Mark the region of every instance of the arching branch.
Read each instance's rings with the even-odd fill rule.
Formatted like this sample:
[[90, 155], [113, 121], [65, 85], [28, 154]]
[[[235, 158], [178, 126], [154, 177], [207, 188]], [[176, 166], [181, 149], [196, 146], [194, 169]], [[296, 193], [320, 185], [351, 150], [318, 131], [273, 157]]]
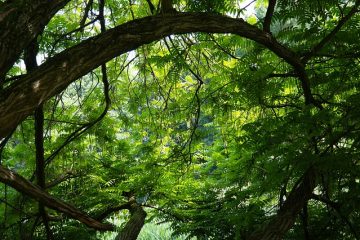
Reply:
[[252, 234], [249, 239], [254, 240], [260, 239], [265, 240], [282, 239], [283, 235], [292, 227], [298, 215], [301, 211], [308, 200], [312, 197], [312, 193], [316, 185], [316, 171], [314, 168], [310, 168], [303, 176], [300, 182], [295, 185], [276, 216], [262, 229]]
[[172, 15], [153, 16], [135, 20], [121, 25], [87, 40], [58, 54], [44, 63], [31, 73], [15, 81], [9, 86], [0, 92], [0, 137], [6, 137], [24, 118], [32, 113], [38, 105], [64, 90], [68, 85], [88, 72], [113, 58], [124, 53], [135, 49], [142, 45], [150, 43], [172, 34], [180, 34], [196, 32], [221, 33], [232, 33], [252, 40], [263, 45], [297, 69], [303, 70], [303, 65], [294, 52], [279, 43], [269, 34], [247, 23], [241, 19], [235, 19], [224, 16], [202, 13], [177, 13]]

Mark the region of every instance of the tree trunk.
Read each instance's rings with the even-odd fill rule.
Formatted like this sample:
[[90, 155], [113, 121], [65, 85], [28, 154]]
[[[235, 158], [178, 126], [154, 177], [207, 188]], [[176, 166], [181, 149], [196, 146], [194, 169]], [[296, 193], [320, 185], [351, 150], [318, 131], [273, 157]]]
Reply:
[[283, 235], [292, 227], [296, 219], [296, 218], [312, 195], [313, 190], [316, 186], [316, 170], [312, 167], [306, 172], [302, 178], [302, 180], [299, 184], [295, 185], [281, 208], [277, 215], [262, 229], [254, 233], [250, 236], [249, 240], [278, 240], [283, 239]]
[[121, 231], [116, 237], [115, 240], [136, 240], [141, 230], [144, 225], [146, 216], [147, 215], [146, 213], [141, 206], [139, 206], [135, 201], [131, 204], [130, 211], [131, 215], [130, 219], [126, 224], [124, 228]]
[[59, 10], [63, 8], [70, 0], [54, 0], [50, 1], [46, 0], [13, 0], [0, 3], [0, 79], [0, 87], [1, 85], [1, 80], [19, 57], [21, 53], [38, 35], [44, 28], [49, 21], [55, 14]]

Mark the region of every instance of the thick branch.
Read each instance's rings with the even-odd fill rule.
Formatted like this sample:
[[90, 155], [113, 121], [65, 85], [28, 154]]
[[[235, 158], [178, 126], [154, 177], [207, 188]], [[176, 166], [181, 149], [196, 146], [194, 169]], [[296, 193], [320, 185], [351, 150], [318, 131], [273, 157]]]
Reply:
[[144, 44], [147, 44], [172, 34], [181, 34], [195, 32], [222, 33], [232, 33], [255, 41], [265, 46], [294, 67], [301, 70], [304, 66], [294, 52], [278, 43], [271, 35], [247, 23], [241, 19], [235, 19], [224, 16], [202, 13], [175, 13], [177, 14], [147, 17], [129, 22], [107, 31], [83, 42], [58, 54], [41, 65], [37, 70], [18, 80], [1, 92], [0, 97], [0, 137], [6, 137], [24, 118], [32, 113], [36, 107], [48, 99], [64, 90], [69, 84], [98, 66], [121, 54], [135, 49]]
[[308, 208], [307, 203], [306, 203], [301, 214], [300, 213], [301, 217], [302, 223], [304, 234], [304, 240], [308, 240], [311, 239], [308, 227], [309, 221]]
[[[35, 110], [34, 119], [35, 139], [36, 161], [36, 173], [37, 183], [40, 188], [43, 189], [45, 188], [45, 175], [44, 152], [44, 115], [43, 106], [41, 105]], [[35, 38], [26, 49], [24, 54], [25, 58], [25, 63], [27, 71], [30, 72], [36, 69], [37, 65], [36, 57], [38, 53], [38, 44]], [[46, 230], [47, 239], [53, 239], [52, 234], [47, 217], [47, 214], [44, 205], [41, 203], [39, 203], [39, 212], [43, 220], [44, 225]], [[34, 227], [37, 223], [36, 220]]]
[[255, 233], [251, 235], [249, 239], [253, 240], [258, 239], [267, 240], [282, 239], [283, 235], [292, 227], [295, 221], [297, 216], [301, 211], [307, 202], [312, 196], [312, 193], [316, 185], [316, 171], [314, 168], [310, 168], [305, 174], [299, 184], [295, 185], [278, 213], [269, 223], [266, 227]]
[[46, 0], [14, 0], [0, 4], [0, 80], [1, 80], [19, 57], [21, 53], [29, 44], [43, 29], [56, 12], [64, 7], [70, 0], [54, 0], [50, 1]]
[[269, 0], [269, 3], [266, 14], [264, 19], [263, 28], [264, 31], [270, 33], [271, 20], [273, 15], [276, 3], [276, 0]]
[[131, 216], [129, 220], [124, 227], [116, 237], [115, 240], [136, 240], [141, 230], [144, 225], [147, 214], [146, 213], [141, 206], [138, 205], [135, 200], [130, 200], [130, 209]]
[[99, 230], [113, 230], [113, 226], [108, 224], [104, 224], [92, 218], [85, 213], [74, 207], [50, 195], [18, 174], [0, 165], [0, 181], [10, 186], [18, 191], [27, 195], [35, 199], [50, 208], [66, 214], [66, 215], [83, 223], [89, 227]]
[[173, 8], [172, 1], [173, 0], [160, 0], [160, 4], [161, 4], [160, 8], [160, 12], [164, 14], [169, 13], [174, 13], [177, 11]]
[[[34, 119], [35, 141], [36, 163], [36, 173], [37, 183], [40, 188], [44, 190], [45, 182], [44, 159], [43, 132], [44, 118], [44, 114], [42, 104], [35, 110]], [[24, 51], [24, 59], [26, 67], [28, 73], [36, 69], [37, 65], [36, 57], [38, 52], [38, 44], [35, 38]], [[40, 216], [35, 219], [37, 219], [34, 223], [31, 235], [33, 235], [35, 228], [38, 223], [39, 217], [41, 216], [43, 220], [47, 235], [47, 239], [52, 239], [52, 234], [49, 225], [45, 208], [43, 204], [39, 202], [38, 207]]]

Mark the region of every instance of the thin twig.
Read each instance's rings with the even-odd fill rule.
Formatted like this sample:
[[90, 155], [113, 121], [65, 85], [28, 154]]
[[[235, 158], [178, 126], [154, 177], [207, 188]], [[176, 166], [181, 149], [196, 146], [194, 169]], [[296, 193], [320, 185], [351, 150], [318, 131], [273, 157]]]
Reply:
[[333, 37], [337, 34], [347, 21], [357, 12], [358, 12], [358, 8], [360, 4], [360, 0], [357, 0], [355, 4], [348, 14], [340, 20], [335, 28], [324, 38], [308, 52], [306, 53], [302, 59], [302, 61], [304, 64], [308, 62], [310, 59], [312, 57], [320, 51], [327, 43], [331, 41]]

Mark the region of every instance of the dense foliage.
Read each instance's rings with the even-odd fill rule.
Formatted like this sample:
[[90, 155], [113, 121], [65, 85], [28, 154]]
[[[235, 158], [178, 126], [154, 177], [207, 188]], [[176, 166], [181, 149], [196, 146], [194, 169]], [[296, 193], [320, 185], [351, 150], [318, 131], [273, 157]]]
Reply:
[[[153, 34], [138, 21], [129, 27], [129, 33], [119, 32], [140, 42], [113, 57], [100, 58], [102, 51], [118, 51], [114, 41], [111, 46], [94, 43], [93, 47], [85, 49], [98, 64], [86, 69], [87, 61], [78, 57], [76, 66], [64, 73], [67, 83], [34, 105], [35, 113], [19, 123], [15, 130], [1, 136], [0, 151], [1, 174], [8, 170], [24, 177], [38, 189], [82, 211], [72, 215], [48, 203], [37, 193], [31, 195], [6, 177], [1, 177], [0, 194], [0, 239], [98, 239], [108, 235], [77, 217], [83, 214], [102, 223], [121, 219], [122, 224], [111, 230], [117, 233], [117, 239], [133, 239], [122, 234], [129, 228], [142, 226], [141, 219], [153, 223], [168, 223], [175, 235], [204, 239], [360, 239], [360, 229], [360, 127], [360, 51], [360, 1], [322, 0], [317, 1], [257, 0], [251, 1], [173, 0], [174, 11], [162, 11], [159, 1], [132, 0], [56, 1], [63, 4], [30, 44], [26, 44], [0, 81], [0, 101], [7, 103], [12, 91], [27, 94], [30, 90], [19, 84], [32, 81], [43, 71], [47, 74], [72, 61], [67, 51], [75, 48], [95, 36], [103, 36], [113, 28], [134, 20], [153, 15], [161, 20], [186, 16], [179, 13], [210, 14], [215, 19], [225, 15], [245, 22], [262, 32], [265, 36], [233, 30], [204, 30], [193, 23], [193, 30], [178, 30], [172, 25], [161, 27], [158, 41], [141, 41], [130, 28], [139, 25], [144, 33]], [[11, 14], [10, 4], [26, 10], [26, 1], [0, 1], [0, 23]], [[39, 91], [47, 91], [59, 82], [55, 74], [46, 86], [39, 84]], [[15, 106], [8, 111], [20, 112]]]

